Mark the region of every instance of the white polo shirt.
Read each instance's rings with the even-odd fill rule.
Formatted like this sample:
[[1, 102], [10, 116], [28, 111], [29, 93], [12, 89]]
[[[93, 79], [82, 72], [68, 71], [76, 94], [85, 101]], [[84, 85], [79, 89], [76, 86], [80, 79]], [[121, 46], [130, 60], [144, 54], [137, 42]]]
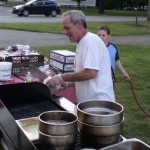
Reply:
[[75, 65], [75, 72], [77, 72], [86, 68], [90, 69], [94, 69], [98, 71], [97, 76], [96, 78], [84, 81], [78, 82], [75, 83], [76, 90], [76, 94], [78, 103], [81, 102], [88, 100], [104, 100], [115, 101], [114, 91], [113, 88], [113, 84], [111, 74], [111, 66], [110, 57], [107, 49], [104, 43], [103, 42], [97, 35], [90, 32], [88, 32], [80, 41], [77, 46], [76, 52]]

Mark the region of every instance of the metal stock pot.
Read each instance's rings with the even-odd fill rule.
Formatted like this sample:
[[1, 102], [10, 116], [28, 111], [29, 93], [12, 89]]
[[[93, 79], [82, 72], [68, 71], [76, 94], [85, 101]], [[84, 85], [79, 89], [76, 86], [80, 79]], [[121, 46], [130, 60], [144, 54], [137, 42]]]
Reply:
[[123, 127], [123, 122], [125, 120], [122, 120], [122, 122], [119, 123], [114, 125], [104, 126], [96, 126], [87, 124], [82, 122], [78, 120], [78, 129], [84, 133], [91, 135], [98, 136], [107, 136], [120, 135], [121, 131]]
[[123, 118], [123, 106], [116, 102], [100, 100], [87, 100], [89, 101], [82, 102], [77, 105], [77, 112], [78, 120], [82, 122], [90, 125], [101, 126], [107, 126], [117, 124], [121, 122], [122, 122]]
[[76, 140], [77, 134], [77, 132], [67, 135], [56, 136], [54, 135], [49, 135], [45, 134], [40, 131], [39, 132], [39, 138], [42, 143], [42, 146], [44, 147], [41, 147], [45, 149], [43, 150], [50, 150], [48, 149], [57, 150], [73, 150], [75, 147]]
[[73, 114], [66, 111], [48, 111], [46, 112], [45, 112], [39, 115], [39, 119], [40, 123], [39, 126], [39, 130], [44, 133], [50, 135], [54, 135], [58, 136], [65, 135], [74, 134], [72, 133], [77, 132], [77, 116], [76, 116]]

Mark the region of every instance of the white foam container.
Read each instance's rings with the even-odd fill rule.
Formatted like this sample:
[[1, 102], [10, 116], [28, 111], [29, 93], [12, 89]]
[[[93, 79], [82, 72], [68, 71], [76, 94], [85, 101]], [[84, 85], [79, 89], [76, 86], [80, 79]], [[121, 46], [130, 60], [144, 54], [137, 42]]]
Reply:
[[12, 64], [11, 62], [0, 62], [0, 80], [2, 81], [6, 81], [11, 79], [11, 76]]

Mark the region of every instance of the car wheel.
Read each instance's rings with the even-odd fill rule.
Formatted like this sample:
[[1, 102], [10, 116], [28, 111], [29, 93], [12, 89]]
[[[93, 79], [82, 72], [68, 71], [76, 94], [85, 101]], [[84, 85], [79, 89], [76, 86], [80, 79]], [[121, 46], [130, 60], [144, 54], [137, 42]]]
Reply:
[[49, 17], [51, 15], [49, 14], [45, 14], [46, 17]]
[[29, 15], [29, 11], [28, 10], [24, 10], [23, 12], [23, 16], [26, 17], [30, 16]]
[[57, 13], [54, 9], [52, 12], [51, 10], [51, 15], [52, 17], [56, 17], [57, 15]]

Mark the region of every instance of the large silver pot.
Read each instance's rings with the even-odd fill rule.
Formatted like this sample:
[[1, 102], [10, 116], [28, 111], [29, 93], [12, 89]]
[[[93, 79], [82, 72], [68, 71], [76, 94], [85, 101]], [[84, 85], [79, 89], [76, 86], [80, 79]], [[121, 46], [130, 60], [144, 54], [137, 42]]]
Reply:
[[59, 136], [64, 135], [62, 136], [67, 135], [69, 135], [74, 133], [77, 132], [77, 120], [78, 120], [77, 116], [73, 114], [66, 111], [49, 111], [45, 112], [39, 115], [39, 121], [40, 121], [39, 125], [39, 129], [42, 133], [50, 135], [54, 135]]
[[59, 136], [49, 135], [45, 134], [40, 131], [39, 132], [39, 138], [41, 142], [42, 146], [42, 148], [45, 150], [73, 150], [75, 147], [76, 140], [77, 136], [77, 132], [73, 133], [69, 135]]
[[82, 122], [78, 120], [78, 129], [84, 133], [91, 135], [98, 136], [111, 136], [116, 135], [118, 134], [119, 136], [123, 127], [123, 119], [122, 122], [119, 123], [114, 125], [104, 126], [96, 126], [87, 124]]
[[79, 130], [78, 133], [79, 131], [81, 142], [81, 146], [84, 147], [88, 148], [99, 149], [103, 147], [107, 146], [120, 142], [120, 136], [119, 134], [110, 136], [97, 136], [88, 134], [83, 132]]
[[116, 102], [100, 100], [90, 100], [88, 101], [82, 102], [77, 105], [77, 113], [78, 119], [82, 122], [93, 125], [98, 126], [105, 126], [117, 124], [121, 122], [122, 122], [123, 118], [123, 106]]

